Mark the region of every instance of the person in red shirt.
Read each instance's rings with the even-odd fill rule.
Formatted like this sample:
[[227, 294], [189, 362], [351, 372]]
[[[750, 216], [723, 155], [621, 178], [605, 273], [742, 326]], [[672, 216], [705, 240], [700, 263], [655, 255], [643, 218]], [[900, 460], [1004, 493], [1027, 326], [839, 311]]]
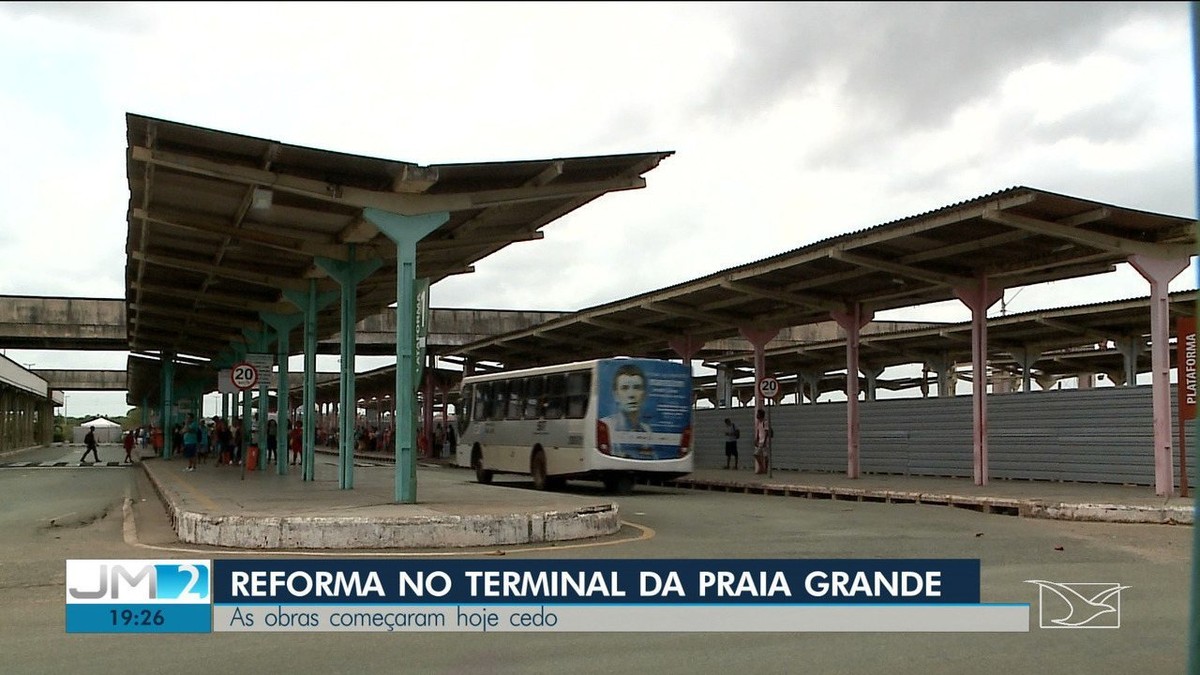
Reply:
[[134, 430], [124, 432], [123, 445], [125, 452], [124, 462], [132, 463], [132, 450], [134, 446]]
[[302, 422], [298, 420], [291, 424], [291, 428], [289, 434], [289, 445], [291, 452], [291, 465], [301, 465], [301, 460], [303, 431]]

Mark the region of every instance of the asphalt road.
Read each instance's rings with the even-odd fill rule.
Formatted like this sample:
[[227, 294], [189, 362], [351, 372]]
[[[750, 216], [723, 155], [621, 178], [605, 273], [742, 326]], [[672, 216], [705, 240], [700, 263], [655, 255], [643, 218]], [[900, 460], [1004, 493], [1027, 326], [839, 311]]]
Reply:
[[[1186, 662], [1192, 528], [1033, 520], [936, 506], [829, 501], [641, 487], [632, 495], [617, 498], [628, 527], [604, 540], [549, 546], [508, 548], [504, 555], [534, 558], [977, 558], [981, 560], [983, 602], [1031, 603], [1032, 626], [1029, 633], [762, 633], [348, 634], [76, 635], [64, 631], [64, 560], [72, 558], [213, 558], [234, 554], [178, 543], [147, 480], [138, 468], [0, 469], [0, 661], [3, 673], [92, 673], [169, 672], [173, 674], [230, 672], [277, 673], [626, 673], [887, 673], [891, 675], [942, 673], [1183, 673]], [[1026, 579], [1124, 583], [1120, 629], [1046, 630], [1037, 627], [1038, 591]], [[75, 449], [50, 448], [20, 458], [33, 461], [79, 458]], [[515, 479], [494, 489], [526, 490], [528, 483]], [[100, 451], [115, 458], [123, 453], [111, 446]], [[592, 488], [582, 483], [570, 489], [583, 493]], [[129, 496], [133, 509], [121, 508]]]

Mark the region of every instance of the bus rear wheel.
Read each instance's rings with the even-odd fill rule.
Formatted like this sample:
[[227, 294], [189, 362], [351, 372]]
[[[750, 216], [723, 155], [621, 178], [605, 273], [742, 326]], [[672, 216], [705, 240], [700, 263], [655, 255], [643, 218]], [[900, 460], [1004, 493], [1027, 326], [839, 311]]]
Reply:
[[475, 472], [477, 482], [484, 484], [491, 484], [494, 473], [483, 468], [482, 455], [481, 449], [477, 447], [473, 449], [471, 459], [471, 465]]
[[539, 449], [535, 451], [531, 457], [530, 464], [530, 471], [535, 489], [543, 491], [549, 488], [551, 482], [547, 475], [546, 459], [543, 451]]
[[635, 482], [633, 476], [629, 474], [621, 474], [614, 476], [607, 477], [603, 480], [606, 491], [616, 494], [625, 495], [629, 494], [633, 492]]

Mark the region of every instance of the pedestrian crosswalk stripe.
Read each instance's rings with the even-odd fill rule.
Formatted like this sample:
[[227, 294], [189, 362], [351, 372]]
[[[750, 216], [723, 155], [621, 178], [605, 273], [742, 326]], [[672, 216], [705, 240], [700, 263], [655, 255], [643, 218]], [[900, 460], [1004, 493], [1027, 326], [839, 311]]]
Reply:
[[28, 468], [112, 468], [131, 467], [135, 465], [128, 463], [115, 461], [101, 462], [75, 462], [65, 461], [52, 462], [48, 461], [46, 462], [14, 462], [0, 463], [0, 469], [11, 468], [11, 469]]

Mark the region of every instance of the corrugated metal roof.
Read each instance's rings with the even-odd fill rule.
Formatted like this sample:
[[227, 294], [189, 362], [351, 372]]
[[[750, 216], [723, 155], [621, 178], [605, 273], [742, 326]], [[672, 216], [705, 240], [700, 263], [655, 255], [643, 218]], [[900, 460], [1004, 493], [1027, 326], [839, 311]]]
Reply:
[[[284, 291], [307, 292], [313, 279], [319, 294], [339, 290], [322, 260], [368, 262], [379, 268], [356, 286], [358, 316], [371, 316], [396, 301], [397, 247], [362, 215], [367, 207], [410, 216], [448, 211], [449, 219], [417, 244], [417, 276], [435, 281], [472, 270], [472, 264], [515, 242], [541, 238], [540, 228], [609, 192], [644, 187], [644, 175], [673, 153], [660, 152], [499, 162], [425, 165], [316, 149], [137, 115], [127, 114], [129, 203], [126, 276], [129, 347], [133, 352], [182, 354], [213, 358], [246, 341], [246, 331], [262, 330], [262, 313], [296, 313], [296, 306], [285, 300]], [[340, 331], [339, 304], [318, 312], [318, 334], [324, 339]], [[131, 382], [130, 401], [157, 390], [156, 380]], [[301, 330], [297, 327], [290, 344], [300, 344]]]
[[690, 281], [589, 308], [533, 328], [466, 345], [461, 354], [479, 361], [495, 361], [514, 367], [598, 357], [613, 353], [673, 357], [667, 341], [687, 335], [703, 341], [737, 336], [740, 328], [771, 329], [829, 321], [832, 312], [846, 311], [859, 303], [869, 312], [956, 299], [955, 289], [975, 287], [985, 278], [991, 288], [1009, 288], [1111, 271], [1135, 253], [1164, 257], [1187, 257], [1196, 249], [1195, 220], [1153, 213], [1021, 186], [1016, 186], [930, 211], [832, 237], [747, 264], [735, 266]]

